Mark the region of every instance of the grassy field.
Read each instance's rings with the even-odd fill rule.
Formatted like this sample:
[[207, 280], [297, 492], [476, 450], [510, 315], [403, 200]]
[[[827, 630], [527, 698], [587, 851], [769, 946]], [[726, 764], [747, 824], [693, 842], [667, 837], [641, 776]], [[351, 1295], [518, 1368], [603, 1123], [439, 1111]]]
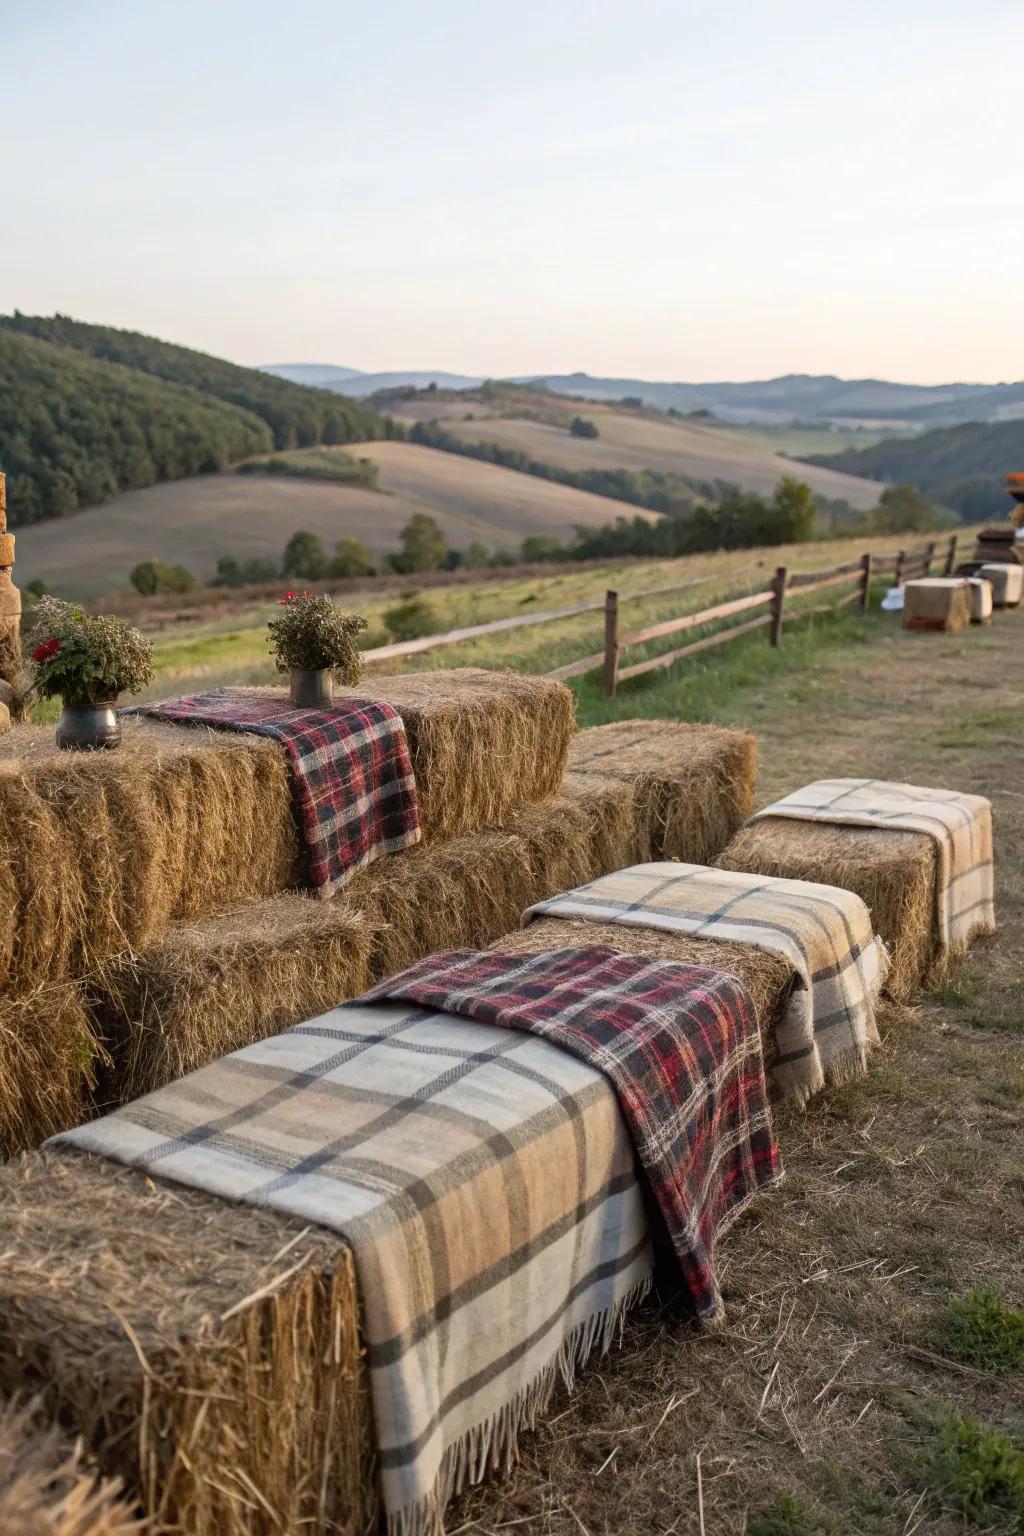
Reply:
[[18, 582], [40, 578], [60, 594], [85, 600], [126, 585], [131, 566], [149, 557], [183, 565], [205, 576], [212, 575], [219, 554], [280, 556], [288, 537], [301, 527], [318, 533], [330, 547], [341, 536], [356, 535], [377, 555], [397, 548], [400, 530], [414, 512], [427, 512], [437, 520], [450, 547], [465, 549], [475, 541], [515, 549], [528, 532], [550, 532], [567, 538], [576, 524], [596, 526], [621, 515], [635, 516], [640, 509], [512, 471], [411, 444], [376, 442], [345, 450], [370, 457], [381, 466], [381, 491], [297, 479], [230, 472], [167, 483], [122, 495], [75, 517], [32, 525], [17, 531]]
[[[558, 609], [601, 598], [610, 585], [620, 592], [623, 631], [696, 610], [723, 598], [763, 589], [778, 563], [800, 571], [848, 560], [862, 553], [864, 540], [843, 540], [758, 551], [693, 556], [671, 561], [634, 561], [584, 567], [526, 579], [470, 582], [424, 590], [420, 594], [433, 610], [435, 631], [486, 623], [496, 619]], [[156, 676], [146, 696], [155, 697], [236, 682], [268, 681], [275, 677], [266, 646], [266, 621], [276, 612], [276, 597], [256, 602], [243, 600], [215, 616], [178, 619], [161, 607], [148, 626], [142, 604], [133, 605], [132, 620], [151, 630], [155, 648]], [[418, 670], [463, 665], [509, 667], [528, 672], [546, 672], [601, 648], [603, 617], [599, 611], [463, 642], [409, 659], [404, 666]], [[364, 642], [367, 649], [390, 641], [384, 617], [388, 609], [419, 590], [411, 576], [403, 589], [377, 592], [370, 581], [362, 591], [344, 593], [343, 605], [366, 616], [369, 626]], [[726, 648], [732, 667], [763, 666], [768, 646], [762, 635]], [[597, 695], [595, 678], [585, 677], [574, 683], [588, 721], [609, 707]], [[624, 687], [617, 706], [651, 696], [661, 683], [643, 679]], [[717, 675], [713, 667], [684, 663], [691, 687]], [[630, 595], [682, 583], [694, 583], [685, 590], [630, 601]], [[630, 660], [673, 647], [672, 637], [630, 653]], [[876, 552], [895, 550], [898, 540], [872, 540]], [[858, 619], [840, 621], [857, 632]], [[793, 626], [793, 646], [802, 626]], [[793, 651], [788, 643], [780, 657]]]
[[[469, 1493], [449, 1514], [457, 1536], [892, 1536], [1009, 1536], [1024, 1529], [1024, 975], [1018, 927], [1024, 920], [1024, 805], [1019, 767], [1024, 755], [1024, 613], [1016, 611], [958, 637], [912, 634], [872, 620], [859, 644], [820, 644], [789, 668], [784, 647], [774, 672], [722, 661], [698, 702], [710, 718], [755, 730], [761, 741], [761, 804], [825, 772], [945, 784], [991, 796], [996, 814], [1000, 927], [947, 982], [889, 1020], [869, 1079], [821, 1094], [804, 1114], [786, 1110], [776, 1117], [788, 1180], [729, 1235], [720, 1254], [729, 1319], [722, 1333], [700, 1334], [656, 1298], [626, 1326], [623, 1342], [525, 1443], [523, 1463], [508, 1481]], [[694, 700], [691, 675], [682, 671], [628, 701], [635, 714], [687, 714]]]
[[[495, 443], [525, 452], [540, 461], [576, 470], [589, 468], [675, 471], [702, 480], [725, 480], [759, 493], [771, 492], [781, 476], [795, 473], [822, 496], [846, 500], [856, 509], [868, 509], [878, 503], [878, 483], [818, 467], [794, 465], [757, 439], [757, 433], [704, 423], [658, 417], [651, 413], [556, 398], [525, 396], [520, 409], [532, 412], [530, 417], [509, 414], [509, 408], [492, 415], [486, 405], [467, 404], [461, 416], [455, 413], [450, 402], [438, 405], [445, 429], [466, 441]], [[601, 435], [596, 439], [575, 438], [568, 431], [569, 422], [577, 413], [596, 423]]]

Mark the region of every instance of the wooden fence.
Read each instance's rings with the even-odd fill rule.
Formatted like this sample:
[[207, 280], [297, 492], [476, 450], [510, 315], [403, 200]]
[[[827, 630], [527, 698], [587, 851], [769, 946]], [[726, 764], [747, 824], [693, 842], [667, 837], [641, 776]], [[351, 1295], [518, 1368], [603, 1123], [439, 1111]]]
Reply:
[[[620, 606], [624, 603], [673, 594], [722, 578], [717, 573], [670, 586], [620, 596], [610, 589], [603, 598], [563, 608], [510, 617], [367, 650], [363, 657], [369, 663], [395, 660], [480, 637], [604, 610], [604, 648], [548, 673], [551, 678], [568, 679], [601, 668], [605, 696], [614, 696], [618, 683], [668, 666], [684, 658], [718, 646], [759, 629], [767, 629], [772, 646], [780, 645], [784, 622], [840, 609], [856, 601], [861, 612], [867, 611], [873, 578], [891, 574], [894, 587], [929, 574], [935, 561], [937, 544], [933, 541], [916, 549], [902, 550], [895, 556], [875, 556], [867, 552], [854, 561], [815, 571], [792, 573], [780, 566], [765, 589], [640, 628], [624, 635], [620, 633]], [[669, 635], [680, 634], [747, 613], [753, 616], [658, 655], [621, 667], [621, 652]], [[811, 607], [787, 608], [788, 595], [804, 596], [841, 587], [850, 589], [833, 601]], [[943, 574], [950, 575], [955, 565], [957, 537], [951, 536], [942, 557]]]

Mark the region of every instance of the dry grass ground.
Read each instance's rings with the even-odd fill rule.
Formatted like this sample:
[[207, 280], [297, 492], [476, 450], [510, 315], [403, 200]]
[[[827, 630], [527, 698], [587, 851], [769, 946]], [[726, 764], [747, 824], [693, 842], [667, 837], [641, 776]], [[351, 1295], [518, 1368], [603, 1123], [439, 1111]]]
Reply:
[[[627, 1325], [623, 1348], [586, 1374], [579, 1389], [526, 1444], [525, 1460], [508, 1482], [470, 1493], [451, 1514], [451, 1536], [817, 1536], [936, 1536], [972, 1531], [1008, 1536], [1024, 1527], [1024, 1060], [1024, 841], [1019, 833], [1024, 812], [1024, 614], [1011, 612], [987, 629], [954, 637], [894, 631], [863, 646], [824, 652], [817, 666], [732, 693], [718, 718], [761, 735], [761, 803], [825, 771], [949, 784], [993, 798], [997, 821], [1000, 932], [980, 945], [945, 985], [893, 1019], [870, 1079], [820, 1096], [805, 1113], [777, 1117], [788, 1181], [730, 1236], [721, 1255], [730, 1320], [723, 1334], [702, 1336], [654, 1302]], [[997, 1294], [960, 1310], [954, 1305], [977, 1287]]]
[[[865, 509], [876, 506], [880, 487], [875, 482], [815, 466], [792, 463], [751, 437], [728, 428], [689, 421], [659, 420], [647, 414], [576, 401], [544, 401], [545, 421], [498, 415], [490, 417], [475, 406], [473, 421], [450, 416], [442, 422], [445, 430], [470, 442], [493, 442], [528, 453], [537, 460], [573, 469], [602, 468], [652, 469], [674, 471], [702, 480], [722, 479], [760, 493], [770, 492], [783, 475], [792, 474], [807, 482], [820, 495], [848, 501], [853, 507]], [[596, 424], [601, 435], [596, 439], [577, 438], [568, 433], [569, 420], [578, 413]]]
[[568, 539], [575, 525], [597, 526], [640, 511], [632, 506], [502, 468], [411, 444], [374, 442], [355, 450], [381, 464], [380, 491], [280, 477], [226, 473], [170, 482], [122, 495], [77, 517], [32, 525], [18, 531], [18, 577], [22, 585], [38, 577], [63, 595], [88, 599], [126, 584], [132, 566], [148, 558], [180, 563], [204, 576], [212, 576], [218, 555], [279, 557], [289, 536], [299, 528], [316, 532], [330, 548], [341, 536], [357, 536], [377, 555], [397, 549], [400, 530], [414, 512], [426, 512], [438, 522], [449, 546], [464, 549], [475, 541], [517, 550], [524, 535], [546, 531]]

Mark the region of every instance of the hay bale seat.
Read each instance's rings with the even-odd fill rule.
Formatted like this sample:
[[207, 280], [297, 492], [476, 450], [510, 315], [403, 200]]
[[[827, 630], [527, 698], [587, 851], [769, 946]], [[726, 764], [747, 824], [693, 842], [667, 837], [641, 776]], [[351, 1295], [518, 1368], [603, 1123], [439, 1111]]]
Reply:
[[570, 772], [630, 782], [636, 787], [638, 826], [649, 834], [649, 842], [637, 856], [640, 862], [678, 858], [686, 862], [709, 863], [725, 846], [752, 810], [757, 771], [757, 739], [746, 732], [708, 725], [639, 719], [584, 729], [573, 738], [568, 760]]
[[[481, 946], [515, 926], [527, 905], [634, 861], [636, 829], [631, 787], [610, 781], [577, 781], [570, 774], [558, 796], [511, 814], [504, 828], [409, 850], [366, 868], [330, 903], [297, 892], [242, 905], [206, 921], [174, 924], [144, 954], [118, 957], [103, 969], [96, 995], [96, 1025], [112, 1058], [95, 1097], [103, 1104], [124, 1102], [228, 1053], [325, 1011], [438, 949]], [[52, 1130], [78, 1123], [86, 1113], [84, 1103], [78, 1114]]]
[[490, 949], [506, 953], [533, 954], [547, 950], [590, 945], [608, 946], [619, 951], [680, 963], [712, 967], [737, 977], [747, 989], [755, 1008], [761, 1032], [766, 1066], [770, 1066], [776, 1055], [775, 1031], [790, 992], [794, 973], [788, 960], [780, 954], [743, 944], [618, 923], [543, 916], [491, 943]]
[[126, 1498], [140, 1503], [157, 1536], [274, 1536], [299, 1530], [314, 1536], [362, 1536], [374, 1515], [369, 1413], [361, 1360], [354, 1272], [350, 1251], [336, 1235], [275, 1212], [234, 1204], [76, 1152], [55, 1150], [30, 1155], [0, 1169], [0, 1392], [39, 1392], [47, 1413], [76, 1429], [106, 1476], [123, 1478]]
[[118, 1498], [120, 1486], [117, 1482], [99, 1481], [85, 1466], [76, 1446], [64, 1439], [57, 1427], [44, 1421], [38, 1410], [38, 1403], [0, 1403], [0, 1530], [7, 1536], [139, 1536], [142, 1528], [129, 1506]]
[[370, 673], [355, 688], [335, 690], [336, 702], [349, 695], [392, 703], [403, 720], [409, 742], [425, 836], [436, 841], [502, 825], [512, 811], [555, 793], [564, 773], [574, 725], [574, 698], [564, 683], [544, 677], [476, 668], [461, 668], [379, 677]]
[[715, 862], [724, 869], [776, 877], [805, 880], [839, 887], [858, 894], [871, 912], [873, 930], [888, 946], [892, 960], [884, 991], [895, 1001], [903, 1001], [918, 987], [932, 965], [939, 949], [935, 897], [938, 874], [936, 845], [928, 834], [915, 831], [835, 825], [823, 822], [768, 816], [754, 820], [741, 830]]
[[35, 987], [21, 997], [0, 996], [0, 1158], [11, 1156], [81, 1119], [106, 1057], [82, 988], [77, 983], [61, 982]]
[[961, 578], [923, 578], [906, 582], [904, 588], [903, 627], [907, 629], [957, 633], [967, 628], [971, 621], [972, 606], [968, 580]]
[[42, 982], [85, 975], [106, 957], [127, 947], [141, 949], [153, 941], [172, 919], [199, 916], [241, 898], [263, 896], [296, 882], [301, 846], [291, 811], [289, 778], [283, 756], [272, 741], [201, 730], [188, 730], [145, 720], [125, 720], [120, 750], [94, 753], [56, 752], [51, 727], [23, 726], [0, 739], [0, 991], [19, 992]]
[[981, 564], [977, 574], [992, 584], [993, 606], [998, 607], [1010, 607], [1019, 605], [1024, 591], [1024, 570], [1020, 565], [1003, 562]]

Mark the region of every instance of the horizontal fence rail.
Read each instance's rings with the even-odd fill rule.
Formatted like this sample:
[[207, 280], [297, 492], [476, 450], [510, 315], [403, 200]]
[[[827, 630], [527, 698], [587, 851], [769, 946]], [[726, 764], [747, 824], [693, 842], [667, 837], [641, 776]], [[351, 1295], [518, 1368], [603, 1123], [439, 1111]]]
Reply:
[[[620, 635], [620, 604], [680, 593], [722, 578], [718, 572], [671, 585], [624, 594], [609, 590], [604, 597], [557, 609], [514, 616], [437, 633], [364, 651], [364, 660], [370, 664], [401, 659], [487, 636], [601, 611], [604, 615], [604, 648], [546, 673], [551, 678], [567, 680], [601, 668], [604, 695], [613, 696], [619, 683], [671, 665], [688, 656], [700, 653], [760, 629], [767, 629], [772, 646], [780, 645], [784, 621], [842, 609], [855, 602], [866, 613], [873, 578], [892, 575], [894, 586], [928, 575], [937, 556], [934, 540], [915, 549], [901, 550], [896, 556], [866, 553], [856, 560], [815, 571], [791, 572], [780, 566], [768, 587]], [[760, 609], [766, 611], [656, 656], [620, 666], [622, 651]], [[827, 604], [786, 609], [787, 596], [799, 598], [845, 586], [851, 589]], [[957, 540], [954, 534], [948, 542], [943, 560], [943, 574], [950, 575], [955, 567]], [[761, 568], [753, 565], [731, 574], [740, 576]]]

